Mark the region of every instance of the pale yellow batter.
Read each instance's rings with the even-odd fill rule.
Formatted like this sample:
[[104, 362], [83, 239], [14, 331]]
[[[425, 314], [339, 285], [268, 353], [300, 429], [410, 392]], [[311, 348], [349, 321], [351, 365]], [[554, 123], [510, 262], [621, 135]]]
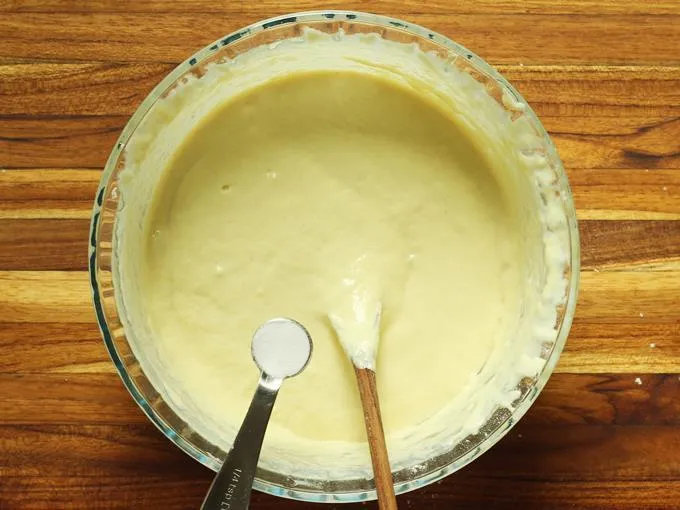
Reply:
[[[226, 449], [249, 404], [259, 374], [250, 356], [251, 335], [260, 324], [275, 316], [289, 316], [306, 325], [314, 341], [314, 356], [305, 372], [285, 384], [275, 408], [262, 458], [267, 467], [314, 476], [343, 478], [370, 471], [361, 410], [352, 368], [333, 331], [327, 315], [347, 305], [348, 292], [357, 286], [382, 303], [381, 336], [377, 367], [381, 403], [393, 464], [408, 465], [478, 429], [496, 405], [511, 403], [514, 383], [538, 368], [540, 343], [531, 337], [536, 327], [519, 316], [536, 312], [546, 277], [542, 234], [530, 178], [512, 175], [519, 160], [511, 148], [470, 127], [468, 119], [423, 88], [353, 62], [345, 66], [329, 64], [300, 68], [286, 75], [265, 74], [233, 94], [224, 93], [219, 101], [181, 117], [178, 113], [191, 102], [183, 99], [167, 107], [176, 117], [168, 125], [164, 146], [150, 139], [139, 153], [140, 167], [154, 165], [157, 177], [150, 204], [129, 228], [137, 235], [127, 248], [130, 260], [143, 261], [127, 271], [135, 276], [126, 304], [140, 327], [137, 356], [147, 360], [145, 370], [179, 413], [204, 436]], [[128, 190], [144, 188], [131, 177]], [[329, 41], [306, 42], [309, 48]], [[130, 209], [142, 201], [130, 198]], [[306, 61], [315, 60], [311, 49]]]

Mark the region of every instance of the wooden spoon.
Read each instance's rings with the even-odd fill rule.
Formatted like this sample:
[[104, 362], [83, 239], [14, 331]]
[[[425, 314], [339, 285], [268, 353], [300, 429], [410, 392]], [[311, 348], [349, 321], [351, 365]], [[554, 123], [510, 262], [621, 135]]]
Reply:
[[380, 301], [371, 302], [359, 299], [352, 308], [353, 312], [352, 317], [329, 314], [330, 320], [345, 351], [353, 364], [360, 394], [372, 463], [379, 508], [383, 510], [396, 510], [397, 506], [381, 416], [376, 382], [375, 361], [379, 339], [381, 308]]

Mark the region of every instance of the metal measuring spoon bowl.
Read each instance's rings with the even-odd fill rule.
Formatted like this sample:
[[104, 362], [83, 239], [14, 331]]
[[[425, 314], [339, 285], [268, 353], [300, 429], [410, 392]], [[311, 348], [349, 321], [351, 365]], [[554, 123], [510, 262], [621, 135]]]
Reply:
[[256, 330], [252, 340], [251, 351], [254, 360], [261, 371], [259, 382], [247, 413], [224, 463], [215, 478], [201, 507], [202, 510], [244, 510], [248, 508], [262, 444], [269, 419], [279, 390], [284, 379], [298, 375], [308, 364], [312, 351], [312, 340], [306, 329], [299, 322], [285, 318], [276, 318], [266, 322]]

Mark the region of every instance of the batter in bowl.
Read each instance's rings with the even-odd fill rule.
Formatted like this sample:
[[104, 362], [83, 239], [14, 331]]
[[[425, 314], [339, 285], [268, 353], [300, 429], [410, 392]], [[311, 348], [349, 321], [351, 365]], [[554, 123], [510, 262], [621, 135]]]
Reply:
[[[136, 330], [136, 353], [155, 386], [194, 429], [226, 450], [245, 412], [258, 376], [249, 353], [251, 333], [268, 318], [287, 315], [305, 324], [314, 341], [314, 355], [305, 373], [288, 383], [275, 408], [262, 455], [262, 463], [271, 469], [317, 478], [347, 478], [371, 472], [364, 426], [352, 367], [337, 340], [327, 315], [345, 304], [351, 288], [359, 286], [382, 302], [381, 339], [377, 362], [382, 409], [391, 459], [397, 467], [419, 462], [479, 429], [497, 405], [511, 405], [518, 381], [541, 367], [540, 344], [554, 324], [554, 305], [563, 295], [561, 246], [546, 235], [531, 172], [542, 169], [517, 151], [527, 133], [500, 116], [500, 107], [460, 73], [450, 96], [424, 74], [439, 72], [412, 48], [364, 36], [333, 40], [312, 33], [273, 50], [269, 66], [258, 64], [263, 56], [215, 66], [202, 77], [180, 86], [161, 114], [149, 116], [141, 132], [149, 135], [130, 150], [128, 176], [120, 183], [128, 198], [119, 234], [121, 302]], [[488, 125], [470, 120], [486, 117]]]

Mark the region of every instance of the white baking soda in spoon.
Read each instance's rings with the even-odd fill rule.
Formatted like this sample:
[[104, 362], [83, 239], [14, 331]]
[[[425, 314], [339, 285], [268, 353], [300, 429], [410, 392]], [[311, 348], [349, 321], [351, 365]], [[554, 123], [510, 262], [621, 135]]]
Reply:
[[255, 332], [252, 342], [251, 352], [254, 360], [263, 373], [275, 378], [283, 378], [295, 376], [305, 368], [311, 356], [312, 348], [311, 338], [303, 326], [297, 322], [290, 319], [279, 318], [271, 320], [265, 323]]

